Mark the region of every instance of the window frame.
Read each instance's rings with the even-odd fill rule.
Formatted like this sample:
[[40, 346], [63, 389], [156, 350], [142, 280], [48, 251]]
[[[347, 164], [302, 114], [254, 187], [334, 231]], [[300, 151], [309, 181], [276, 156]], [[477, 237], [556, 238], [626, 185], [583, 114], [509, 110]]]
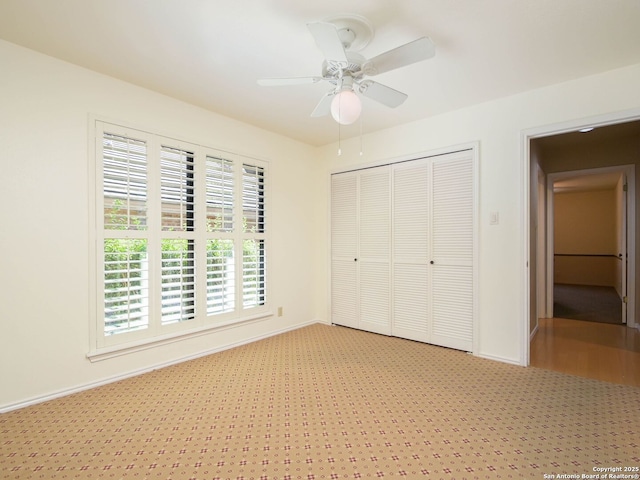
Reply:
[[[273, 315], [269, 301], [271, 290], [267, 280], [269, 264], [268, 216], [269, 206], [269, 161], [153, 133], [93, 117], [90, 121], [89, 216], [90, 240], [90, 349], [87, 357], [95, 361], [160, 344], [170, 343], [187, 337], [209, 333], [213, 330], [227, 328], [246, 322], [254, 321]], [[148, 328], [105, 335], [104, 242], [106, 238], [146, 239], [148, 251], [149, 324]], [[104, 229], [103, 161], [103, 138], [106, 133], [146, 142], [147, 161], [146, 230], [124, 230]], [[162, 324], [161, 245], [163, 239], [187, 239], [193, 246], [195, 274], [195, 314], [191, 320]], [[169, 232], [162, 226], [162, 212], [160, 151], [164, 147], [193, 153], [193, 170], [190, 187], [194, 202], [193, 227]], [[234, 309], [209, 314], [207, 291], [207, 244], [209, 240], [233, 241], [234, 296]], [[232, 231], [208, 231], [207, 202], [207, 157], [232, 163], [234, 171], [232, 187], [233, 194]], [[265, 289], [262, 303], [248, 308], [243, 307], [243, 244], [245, 240], [259, 240], [265, 245], [266, 255], [261, 266]], [[245, 232], [243, 227], [243, 168], [244, 164], [261, 169], [263, 173], [261, 215], [265, 226], [261, 232]]]

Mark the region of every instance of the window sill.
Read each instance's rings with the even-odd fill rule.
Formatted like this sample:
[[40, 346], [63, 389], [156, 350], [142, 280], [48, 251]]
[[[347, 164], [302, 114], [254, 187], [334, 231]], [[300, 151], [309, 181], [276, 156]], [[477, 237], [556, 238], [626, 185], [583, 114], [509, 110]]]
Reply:
[[267, 311], [239, 319], [235, 319], [209, 325], [192, 330], [164, 335], [148, 339], [101, 348], [90, 351], [86, 357], [93, 363], [118, 357], [174, 343], [212, 333], [214, 331], [221, 331], [241, 325], [252, 323], [274, 315], [273, 312]]

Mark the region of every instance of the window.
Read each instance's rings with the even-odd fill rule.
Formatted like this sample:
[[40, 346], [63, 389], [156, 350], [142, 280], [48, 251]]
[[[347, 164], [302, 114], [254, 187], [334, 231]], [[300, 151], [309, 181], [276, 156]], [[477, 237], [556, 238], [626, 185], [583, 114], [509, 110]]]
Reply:
[[97, 311], [97, 348], [140, 339], [152, 339], [156, 336], [232, 323], [267, 313], [266, 269], [267, 249], [265, 222], [267, 166], [264, 162], [97, 121], [96, 190], [97, 219], [96, 233], [100, 254], [96, 255], [98, 278], [96, 285]]

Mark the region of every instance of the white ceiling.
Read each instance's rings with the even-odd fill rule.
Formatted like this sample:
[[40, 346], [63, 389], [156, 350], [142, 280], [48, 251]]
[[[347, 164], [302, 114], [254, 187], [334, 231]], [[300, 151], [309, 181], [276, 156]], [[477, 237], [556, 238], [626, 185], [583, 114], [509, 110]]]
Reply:
[[[431, 37], [437, 48], [436, 58], [377, 76], [375, 80], [410, 95], [406, 103], [393, 110], [363, 98], [363, 132], [369, 132], [516, 93], [640, 62], [640, 0], [208, 0], [0, 0], [0, 38], [12, 42], [316, 146], [336, 141], [338, 126], [330, 117], [310, 118], [310, 113], [327, 89], [326, 83], [285, 87], [260, 87], [255, 83], [258, 78], [319, 75], [323, 58], [305, 24], [343, 13], [362, 15], [374, 25], [374, 39], [361, 53], [368, 58], [425, 35]], [[341, 129], [343, 138], [360, 134], [359, 123]]]

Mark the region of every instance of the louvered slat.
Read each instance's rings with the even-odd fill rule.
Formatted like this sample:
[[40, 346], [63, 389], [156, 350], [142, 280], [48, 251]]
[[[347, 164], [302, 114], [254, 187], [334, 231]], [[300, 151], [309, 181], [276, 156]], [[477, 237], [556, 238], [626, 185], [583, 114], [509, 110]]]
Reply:
[[389, 266], [388, 262], [361, 262], [359, 266], [360, 270], [359, 282], [360, 300], [359, 311], [360, 309], [360, 327], [366, 330], [378, 333], [391, 334], [390, 311], [390, 279]]
[[245, 232], [261, 233], [265, 233], [264, 202], [264, 168], [259, 167], [252, 165], [244, 164], [242, 171], [242, 192], [243, 226]]
[[438, 345], [470, 351], [472, 350], [473, 329], [473, 178], [472, 157], [468, 155], [460, 158], [439, 160], [433, 162], [433, 258], [435, 262], [432, 272], [432, 341]]
[[108, 230], [145, 230], [147, 226], [146, 212], [147, 208], [147, 151], [146, 142], [104, 132], [102, 144], [104, 218], [104, 228]]
[[264, 304], [266, 292], [265, 287], [265, 260], [264, 256], [265, 248], [265, 240], [244, 240], [243, 245], [242, 270], [242, 296], [243, 308], [251, 308]]
[[393, 255], [395, 260], [412, 259], [416, 261], [427, 261], [429, 249], [429, 180], [427, 163], [423, 161], [415, 161], [408, 165], [404, 164], [394, 169], [393, 175], [394, 189], [393, 213], [394, 249]]
[[195, 241], [186, 239], [162, 239], [161, 269], [161, 323], [164, 325], [192, 320], [195, 316]]
[[331, 246], [332, 258], [343, 257], [354, 260], [357, 256], [357, 176], [352, 173], [333, 175], [331, 189]]
[[435, 266], [433, 273], [433, 320], [433, 337], [437, 344], [453, 348], [471, 351], [473, 334], [473, 287], [472, 268], [465, 266]]
[[388, 167], [378, 167], [363, 171], [360, 177], [360, 219], [359, 258], [363, 261], [370, 258], [385, 259], [388, 263], [390, 252], [390, 175]]
[[357, 300], [357, 263], [353, 261], [347, 261], [335, 260], [332, 263], [331, 280], [331, 317], [332, 323], [355, 328], [359, 327]]
[[415, 340], [429, 341], [429, 325], [428, 292], [429, 287], [428, 274], [428, 266], [424, 264], [404, 264], [395, 262], [394, 266], [393, 281], [393, 316], [392, 331], [394, 335]]
[[218, 314], [234, 310], [235, 306], [235, 270], [234, 245], [232, 240], [207, 240], [207, 314], [210, 315]]
[[206, 156], [206, 200], [207, 222], [207, 230], [211, 232], [230, 232], [233, 230], [234, 200], [234, 170], [232, 161], [222, 158]]
[[473, 178], [472, 161], [470, 157], [456, 160], [441, 160], [433, 163], [433, 257], [437, 264], [471, 265], [473, 258]]
[[106, 238], [103, 246], [104, 284], [104, 331], [105, 335], [132, 331], [147, 328], [149, 323], [149, 299], [147, 241], [139, 239]]
[[161, 215], [162, 231], [194, 231], [195, 194], [194, 189], [194, 153], [162, 145], [160, 155], [161, 195]]

